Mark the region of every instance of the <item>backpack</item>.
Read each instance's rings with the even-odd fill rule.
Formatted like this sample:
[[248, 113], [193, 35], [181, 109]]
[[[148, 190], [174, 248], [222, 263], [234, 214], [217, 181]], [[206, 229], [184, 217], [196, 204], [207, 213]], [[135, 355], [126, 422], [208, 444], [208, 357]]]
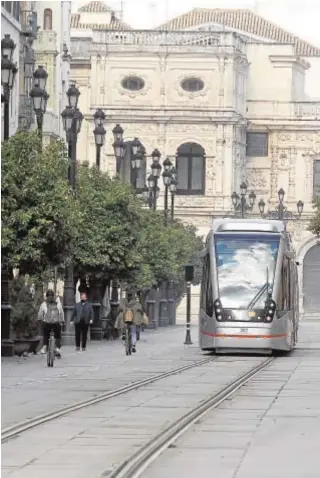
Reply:
[[124, 314], [124, 322], [127, 323], [131, 323], [133, 322], [133, 318], [134, 318], [132, 310], [128, 308], [128, 310], [127, 308]]

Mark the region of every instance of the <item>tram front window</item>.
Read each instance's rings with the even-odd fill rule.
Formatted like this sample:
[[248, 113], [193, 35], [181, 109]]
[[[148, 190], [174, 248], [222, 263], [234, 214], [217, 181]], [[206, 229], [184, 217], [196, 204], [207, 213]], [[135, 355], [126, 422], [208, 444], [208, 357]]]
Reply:
[[264, 308], [268, 292], [272, 292], [278, 249], [279, 249], [280, 235], [273, 236], [262, 234], [224, 234], [220, 233], [215, 235], [216, 258], [218, 273], [219, 295], [223, 308], [230, 309]]

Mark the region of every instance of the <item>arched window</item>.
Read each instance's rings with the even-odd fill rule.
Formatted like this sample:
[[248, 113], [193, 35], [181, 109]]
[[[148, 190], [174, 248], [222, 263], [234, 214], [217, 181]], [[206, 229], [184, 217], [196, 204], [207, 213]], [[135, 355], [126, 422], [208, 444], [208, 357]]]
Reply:
[[52, 10], [50, 9], [45, 9], [44, 12], [44, 18], [43, 29], [46, 30], [52, 30]]
[[185, 143], [180, 146], [177, 151], [176, 164], [178, 185], [177, 188], [177, 193], [183, 195], [203, 195], [205, 192], [205, 151], [202, 146], [196, 143]]

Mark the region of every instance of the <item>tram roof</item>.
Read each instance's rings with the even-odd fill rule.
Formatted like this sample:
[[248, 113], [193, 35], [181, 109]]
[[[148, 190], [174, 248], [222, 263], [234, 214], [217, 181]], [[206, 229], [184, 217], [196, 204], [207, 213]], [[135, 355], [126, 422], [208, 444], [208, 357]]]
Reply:
[[276, 233], [280, 233], [285, 231], [285, 226], [283, 222], [278, 220], [251, 219], [250, 219], [223, 218], [225, 219], [214, 219], [211, 228], [213, 232], [257, 232]]

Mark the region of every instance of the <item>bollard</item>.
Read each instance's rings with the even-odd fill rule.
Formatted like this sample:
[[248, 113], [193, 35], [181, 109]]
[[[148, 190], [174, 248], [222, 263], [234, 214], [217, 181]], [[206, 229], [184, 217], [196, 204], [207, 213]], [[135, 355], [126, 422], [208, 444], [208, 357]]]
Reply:
[[186, 336], [184, 344], [187, 345], [192, 345], [191, 336], [191, 284], [194, 277], [194, 266], [190, 264], [189, 264], [185, 266], [185, 276], [187, 297], [186, 312]]

